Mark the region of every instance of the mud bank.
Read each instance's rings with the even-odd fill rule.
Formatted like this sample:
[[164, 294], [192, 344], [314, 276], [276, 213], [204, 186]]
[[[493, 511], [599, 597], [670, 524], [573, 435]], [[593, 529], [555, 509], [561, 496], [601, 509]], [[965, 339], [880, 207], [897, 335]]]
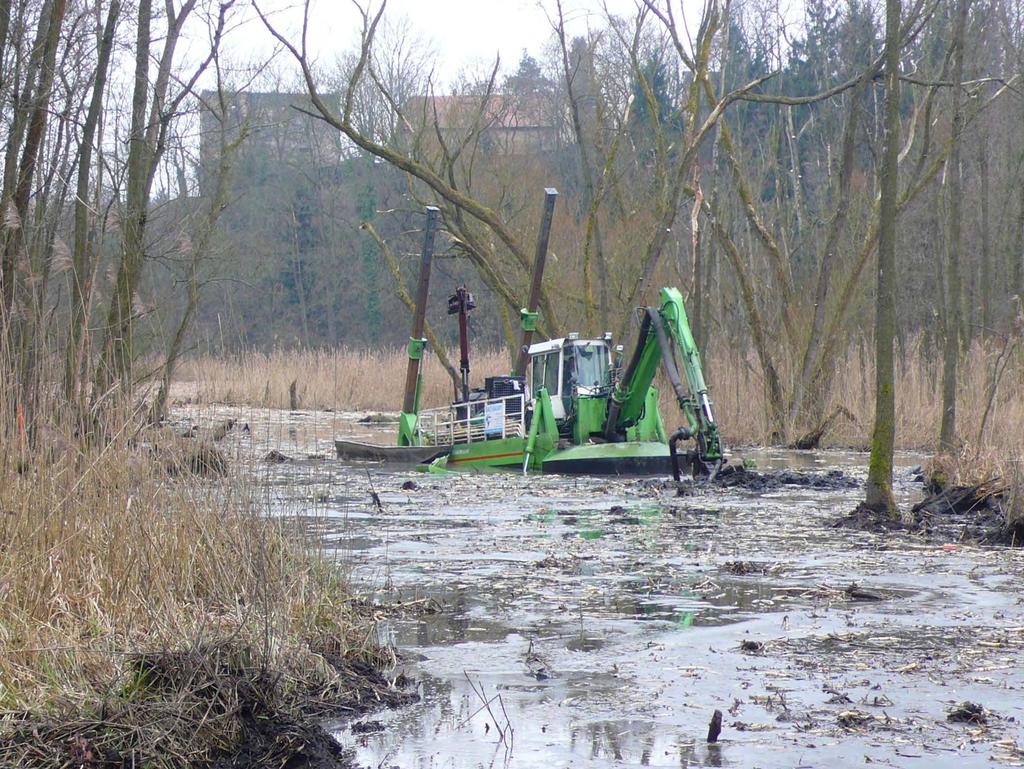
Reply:
[[900, 517], [896, 518], [861, 504], [848, 513], [839, 516], [833, 524], [836, 528], [872, 532], [882, 535], [894, 532], [912, 534], [924, 541], [935, 543], [951, 542], [981, 545], [1002, 545], [1016, 547], [1024, 546], [1024, 520], [1009, 524], [1005, 508], [1008, 501], [1005, 487], [994, 484], [981, 484], [970, 486], [954, 486], [940, 490], [925, 488], [916, 467], [910, 473], [912, 481], [921, 485], [924, 490], [925, 498], [903, 511]]
[[324, 718], [360, 718], [383, 708], [407, 706], [419, 698], [404, 679], [390, 681], [366, 658], [320, 655], [327, 672], [301, 678], [289, 670], [246, 663], [259, 653], [229, 642], [202, 645], [184, 652], [143, 653], [127, 661], [124, 680], [111, 683], [109, 698], [90, 707], [71, 706], [44, 719], [29, 713], [7, 714], [0, 746], [0, 765], [6, 767], [69, 766], [93, 769], [145, 766], [158, 767], [187, 766], [214, 769], [262, 769], [273, 766], [297, 769], [352, 769], [354, 755], [323, 729]]

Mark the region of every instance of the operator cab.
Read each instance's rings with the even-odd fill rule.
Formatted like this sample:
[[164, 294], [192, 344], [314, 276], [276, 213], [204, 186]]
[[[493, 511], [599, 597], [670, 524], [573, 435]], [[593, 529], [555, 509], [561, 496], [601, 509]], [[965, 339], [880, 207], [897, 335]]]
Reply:
[[566, 337], [533, 344], [528, 349], [531, 364], [530, 393], [531, 401], [542, 387], [546, 389], [551, 401], [553, 417], [562, 422], [573, 410], [573, 396], [586, 397], [600, 397], [609, 393], [612, 385], [610, 333], [601, 339], [580, 339], [576, 333]]

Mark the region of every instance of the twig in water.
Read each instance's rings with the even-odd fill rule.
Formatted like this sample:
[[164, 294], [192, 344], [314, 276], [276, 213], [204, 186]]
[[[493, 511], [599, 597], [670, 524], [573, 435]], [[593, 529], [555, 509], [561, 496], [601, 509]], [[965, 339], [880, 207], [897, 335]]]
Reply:
[[[496, 694], [493, 698], [487, 698], [482, 682], [478, 687], [471, 679], [465, 670], [464, 675], [474, 692], [483, 704], [472, 714], [466, 722], [482, 710], [486, 710], [499, 734], [499, 739], [501, 743], [505, 744], [507, 751], [511, 753], [514, 737], [514, 730], [512, 726], [500, 694]], [[490, 705], [496, 700], [500, 704], [505, 721], [504, 726], [500, 725]]]
[[372, 478], [368, 470], [366, 471], [371, 499], [376, 508], [379, 513], [385, 512], [384, 506], [380, 498], [373, 485]]

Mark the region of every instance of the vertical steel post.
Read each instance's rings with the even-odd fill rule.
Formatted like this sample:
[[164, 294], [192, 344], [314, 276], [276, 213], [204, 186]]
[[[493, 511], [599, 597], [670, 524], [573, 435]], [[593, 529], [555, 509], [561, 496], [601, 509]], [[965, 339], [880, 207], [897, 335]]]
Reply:
[[522, 335], [519, 353], [513, 375], [524, 376], [528, 360], [527, 349], [531, 342], [536, 326], [536, 316], [540, 298], [543, 275], [545, 267], [551, 226], [555, 203], [558, 193], [555, 188], [546, 188], [543, 212], [536, 249], [528, 305], [521, 310], [522, 326]]
[[470, 295], [464, 286], [457, 289], [455, 296], [458, 303], [458, 318], [460, 349], [460, 369], [462, 380], [462, 401], [468, 403], [470, 399], [469, 395], [470, 357], [468, 330], [468, 311], [472, 309]]
[[[469, 360], [468, 312], [476, 308], [475, 299], [465, 286], [460, 286], [448, 299], [448, 315], [458, 315], [460, 350], [460, 366], [462, 381], [461, 403], [468, 403], [470, 399], [469, 380], [470, 367]], [[460, 396], [456, 393], [456, 401]]]
[[415, 413], [418, 409], [417, 394], [423, 348], [426, 342], [423, 337], [431, 267], [439, 209], [433, 206], [427, 206], [425, 228], [412, 330], [409, 345], [409, 354], [402, 412], [409, 414]]

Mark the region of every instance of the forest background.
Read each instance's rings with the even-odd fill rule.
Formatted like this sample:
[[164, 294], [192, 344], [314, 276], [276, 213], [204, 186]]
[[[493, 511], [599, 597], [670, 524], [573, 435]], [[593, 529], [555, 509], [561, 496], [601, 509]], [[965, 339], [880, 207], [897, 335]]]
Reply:
[[[852, 422], [863, 446], [869, 431], [884, 137], [883, 6], [871, 3], [810, 0], [794, 11], [760, 0], [708, 4], [685, 20], [667, 4], [638, 3], [632, 14], [591, 15], [586, 34], [569, 34], [560, 2], [544, 5], [550, 25], [543, 53], [438, 81], [436, 55], [409, 24], [376, 6], [362, 14], [360, 40], [352, 50], [308, 56], [298, 28], [280, 32], [277, 9], [239, 3], [58, 0], [0, 2], [2, 132], [6, 136], [3, 199], [3, 340], [20, 394], [9, 401], [31, 416], [40, 388], [40, 360], [60, 369], [65, 391], [80, 413], [91, 410], [120, 384], [158, 383], [153, 414], [163, 412], [174, 366], [185, 357], [326, 348], [397, 349], [407, 340], [407, 293], [415, 278], [423, 205], [440, 205], [444, 223], [429, 320], [440, 353], [455, 333], [444, 315], [444, 298], [457, 284], [468, 283], [482, 307], [472, 318], [476, 345], [511, 351], [525, 294], [543, 187], [560, 190], [541, 314], [545, 334], [613, 332], [628, 344], [633, 307], [654, 300], [659, 285], [680, 285], [715, 386], [725, 392], [742, 378], [733, 407], [744, 415], [743, 438], [787, 445]], [[1021, 83], [1024, 6], [1017, 0], [919, 0], [900, 9], [896, 266], [894, 280], [897, 371], [915, 378], [914, 394], [934, 417], [949, 416], [957, 383], [971, 382], [970, 429], [943, 428], [945, 446], [982, 443], [986, 430], [1008, 431], [1021, 369], [1019, 296], [1024, 292], [1024, 102]], [[278, 51], [266, 60], [241, 62], [226, 43], [256, 12]]]

